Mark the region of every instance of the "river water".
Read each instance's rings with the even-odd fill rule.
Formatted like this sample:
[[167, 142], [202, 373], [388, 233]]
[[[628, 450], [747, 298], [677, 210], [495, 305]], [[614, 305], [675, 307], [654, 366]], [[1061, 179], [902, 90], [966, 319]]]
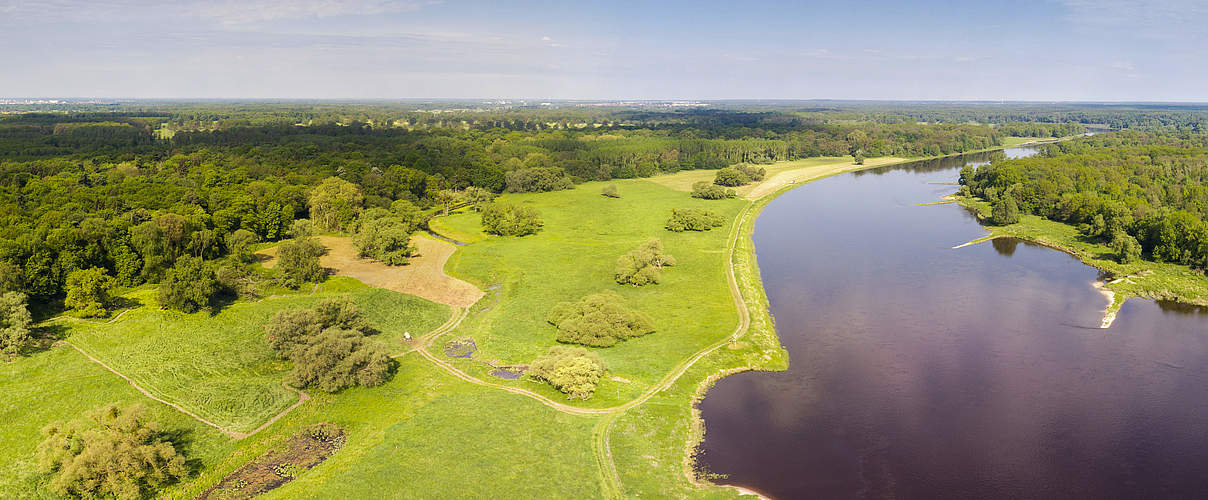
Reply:
[[[746, 486], [775, 498], [1191, 498], [1208, 496], [1208, 314], [1203, 310], [1137, 299], [1126, 301], [1111, 329], [1098, 329], [1107, 300], [1092, 287], [1099, 273], [1065, 254], [1012, 239], [955, 249], [951, 247], [985, 234], [971, 214], [956, 204], [916, 206], [954, 191], [956, 186], [927, 184], [954, 181], [962, 164], [986, 159], [984, 154], [841, 175], [804, 185], [771, 202], [757, 220], [753, 236], [759, 264], [780, 337], [792, 359], [788, 372], [740, 374], [722, 379], [699, 404], [707, 428], [699, 461], [704, 470], [726, 476], [717, 482]], [[1016, 148], [1011, 157], [1030, 153]]]

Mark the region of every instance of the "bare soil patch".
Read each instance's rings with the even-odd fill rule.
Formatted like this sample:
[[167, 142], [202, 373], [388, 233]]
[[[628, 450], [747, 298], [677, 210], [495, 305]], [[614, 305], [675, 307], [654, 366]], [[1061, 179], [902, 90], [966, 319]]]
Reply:
[[310, 426], [292, 437], [278, 448], [270, 450], [226, 476], [221, 482], [199, 495], [197, 500], [228, 500], [247, 499], [279, 487], [295, 478], [301, 473], [314, 467], [333, 454], [345, 443], [345, 437], [341, 428], [333, 424], [321, 423]]
[[[376, 260], [359, 257], [350, 237], [322, 236], [318, 240], [327, 248], [327, 254], [320, 258], [320, 264], [339, 275], [352, 277], [370, 286], [414, 295], [436, 302], [456, 307], [469, 307], [484, 295], [483, 291], [469, 283], [444, 274], [443, 267], [456, 248], [453, 244], [422, 236], [413, 236], [411, 241], [417, 248], [417, 255], [411, 259], [409, 264], [402, 266], [389, 266]], [[266, 268], [273, 268], [278, 247], [270, 247], [257, 253]]]

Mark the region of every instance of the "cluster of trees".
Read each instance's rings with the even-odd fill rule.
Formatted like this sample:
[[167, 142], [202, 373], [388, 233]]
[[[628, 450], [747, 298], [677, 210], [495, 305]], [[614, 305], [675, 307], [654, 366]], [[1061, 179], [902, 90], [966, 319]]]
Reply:
[[1160, 262], [1172, 262], [1202, 268], [1208, 267], [1208, 153], [1203, 135], [1180, 139], [1176, 136], [1120, 133], [1111, 138], [1090, 137], [1048, 147], [1044, 156], [1011, 160], [1000, 160], [978, 168], [967, 167], [962, 170], [960, 181], [970, 193], [993, 202], [992, 218], [997, 224], [1018, 221], [1019, 214], [1031, 214], [1077, 225], [1086, 236], [1100, 239], [1115, 248], [1121, 261], [1131, 261], [1143, 255]]
[[998, 131], [1004, 135], [1016, 137], [1050, 137], [1055, 138], [1072, 136], [1086, 133], [1087, 129], [1082, 123], [1054, 123], [1032, 122], [1008, 122], [997, 127]]
[[366, 338], [371, 328], [353, 301], [349, 298], [320, 300], [313, 309], [292, 309], [278, 312], [266, 326], [267, 342], [280, 358], [292, 361], [293, 367], [287, 378], [287, 382], [297, 387], [315, 387], [326, 392], [336, 392], [352, 386], [372, 387], [385, 383], [394, 372], [395, 363], [380, 346]]
[[761, 167], [756, 167], [752, 165], [740, 164], [733, 166], [720, 169], [715, 174], [714, 184], [720, 186], [735, 187], [744, 185], [754, 182], [762, 181], [766, 175], [766, 169]]
[[660, 273], [662, 268], [676, 265], [674, 257], [664, 251], [661, 240], [653, 237], [617, 260], [614, 276], [616, 283], [638, 286], [658, 283], [660, 279]]
[[419, 208], [408, 200], [395, 200], [389, 209], [373, 208], [364, 211], [359, 217], [353, 230], [353, 244], [358, 250], [360, 256], [372, 258], [392, 266], [407, 264], [416, 249], [410, 243], [411, 235], [423, 222], [423, 215]]
[[708, 210], [698, 209], [673, 209], [671, 215], [665, 224], [665, 228], [670, 231], [676, 232], [689, 231], [707, 231], [713, 228], [722, 226], [725, 222], [725, 218], [719, 214]]
[[605, 366], [596, 355], [581, 347], [567, 346], [551, 346], [547, 353], [534, 360], [530, 365], [526, 373], [531, 377], [548, 383], [560, 391], [567, 394], [569, 399], [588, 399], [593, 395], [599, 380], [605, 371]]
[[643, 313], [631, 310], [625, 306], [623, 298], [614, 292], [603, 292], [589, 295], [576, 302], [563, 302], [556, 305], [548, 314], [546, 320], [558, 328], [557, 341], [565, 343], [573, 343], [596, 347], [610, 347], [621, 341], [648, 334], [654, 331], [651, 319]]
[[691, 197], [710, 200], [727, 199], [736, 197], [736, 190], [705, 181], [699, 181], [692, 184]]
[[518, 204], [501, 202], [497, 203], [492, 202], [483, 206], [481, 210], [481, 222], [482, 230], [487, 233], [504, 236], [524, 236], [534, 234], [541, 230], [544, 223], [538, 211], [534, 208]]
[[168, 439], [156, 423], [148, 420], [141, 404], [123, 409], [113, 404], [91, 411], [85, 419], [49, 425], [42, 431], [46, 438], [38, 445], [38, 461], [41, 471], [50, 476], [48, 488], [60, 495], [83, 498], [109, 498], [134, 499], [150, 497], [159, 489], [187, 477], [190, 473], [185, 456], [175, 443]]

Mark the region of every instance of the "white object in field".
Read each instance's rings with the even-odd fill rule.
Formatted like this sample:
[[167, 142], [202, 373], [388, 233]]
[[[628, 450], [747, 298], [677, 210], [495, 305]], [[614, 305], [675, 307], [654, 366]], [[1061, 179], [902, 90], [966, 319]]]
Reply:
[[404, 334], [404, 338], [406, 341], [410, 341], [412, 340], [411, 336], [409, 332], [405, 332]]

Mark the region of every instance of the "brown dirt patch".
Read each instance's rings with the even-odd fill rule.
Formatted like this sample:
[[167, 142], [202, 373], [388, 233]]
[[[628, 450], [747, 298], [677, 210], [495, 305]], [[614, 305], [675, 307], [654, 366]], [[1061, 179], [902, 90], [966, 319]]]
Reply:
[[322, 423], [313, 425], [293, 436], [278, 448], [270, 450], [226, 476], [221, 482], [207, 490], [197, 497], [198, 500], [232, 500], [247, 499], [279, 487], [295, 478], [301, 473], [314, 467], [333, 454], [345, 443], [345, 437], [342, 430], [333, 424]]
[[[370, 286], [414, 295], [436, 302], [456, 307], [469, 307], [484, 295], [483, 291], [469, 283], [444, 274], [443, 267], [457, 247], [449, 243], [421, 236], [412, 236], [412, 242], [417, 248], [417, 255], [411, 259], [409, 264], [402, 266], [389, 266], [372, 259], [360, 258], [349, 237], [323, 236], [317, 238], [327, 249], [327, 254], [320, 258], [321, 266], [334, 270], [335, 274], [354, 278]], [[266, 269], [273, 267], [278, 247], [271, 247], [257, 253]]]

